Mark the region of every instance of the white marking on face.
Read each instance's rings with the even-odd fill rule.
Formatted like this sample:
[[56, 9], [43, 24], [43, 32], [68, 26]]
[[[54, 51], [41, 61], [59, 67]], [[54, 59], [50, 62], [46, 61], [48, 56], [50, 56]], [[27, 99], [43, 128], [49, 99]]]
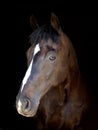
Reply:
[[[22, 82], [21, 93], [22, 91], [24, 87], [24, 86], [26, 83], [31, 73], [33, 61], [33, 58], [32, 58], [31, 62], [28, 68], [26, 73]], [[39, 50], [40, 52], [40, 48], [38, 43], [35, 47], [33, 57], [35, 56], [38, 52]]]
[[34, 51], [34, 57], [36, 54], [37, 53], [40, 51], [39, 43], [38, 43], [35, 48]]
[[22, 104], [20, 100], [18, 102], [18, 106], [17, 109], [19, 113], [21, 110], [21, 108]]

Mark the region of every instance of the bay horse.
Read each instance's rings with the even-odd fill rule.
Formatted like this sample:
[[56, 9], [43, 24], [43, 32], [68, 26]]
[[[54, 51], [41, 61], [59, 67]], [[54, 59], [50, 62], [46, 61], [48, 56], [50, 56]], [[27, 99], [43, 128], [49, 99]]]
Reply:
[[18, 113], [26, 117], [34, 117], [36, 120], [38, 125], [38, 129], [43, 130], [78, 130], [82, 129], [82, 121], [83, 121], [86, 114], [86, 112], [88, 108], [88, 95], [84, 81], [82, 79], [75, 50], [70, 39], [69, 38], [64, 32], [60, 24], [60, 22], [57, 16], [53, 13], [51, 13], [50, 23], [40, 26], [36, 22], [32, 16], [30, 22], [32, 26], [37, 27], [31, 34], [30, 37], [31, 46], [29, 48], [26, 53], [27, 57], [27, 60], [28, 68], [21, 84], [21, 86], [18, 93], [16, 97], [16, 108]]

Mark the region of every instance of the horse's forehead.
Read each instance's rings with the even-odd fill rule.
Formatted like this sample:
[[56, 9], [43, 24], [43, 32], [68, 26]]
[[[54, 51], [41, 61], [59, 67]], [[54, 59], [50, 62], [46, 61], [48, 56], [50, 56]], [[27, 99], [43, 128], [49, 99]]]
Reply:
[[48, 41], [42, 40], [41, 41], [39, 44], [40, 47], [42, 48], [47, 47], [54, 48], [56, 50], [60, 45], [60, 43], [56, 43], [54, 42], [50, 39], [46, 40]]
[[30, 52], [28, 48], [27, 54], [30, 55], [31, 55], [33, 51], [33, 56], [39, 51], [40, 51], [45, 48], [49, 47], [50, 48], [54, 48], [52, 49], [59, 50], [57, 49], [61, 48], [62, 44], [61, 46], [61, 42], [55, 43], [50, 39], [46, 40], [43, 39], [38, 43], [34, 45], [33, 43], [32, 46], [30, 48]]

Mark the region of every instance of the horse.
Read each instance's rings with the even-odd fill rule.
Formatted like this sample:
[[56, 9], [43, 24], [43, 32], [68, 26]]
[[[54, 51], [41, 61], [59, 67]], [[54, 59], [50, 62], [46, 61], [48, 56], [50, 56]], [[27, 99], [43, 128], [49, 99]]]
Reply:
[[30, 46], [27, 50], [26, 54], [27, 58], [27, 62], [28, 68], [23, 79], [21, 83], [21, 86], [17, 95], [16, 96], [16, 108], [18, 113], [23, 116], [28, 117], [33, 117], [36, 121], [38, 129], [43, 130], [54, 130], [52, 129], [59, 130], [78, 130], [83, 129], [82, 123], [85, 118], [89, 105], [89, 101], [88, 92], [86, 88], [86, 84], [82, 77], [79, 67], [76, 53], [72, 43], [70, 39], [64, 32], [62, 28], [58, 17], [53, 13], [51, 13], [50, 22], [41, 26], [39, 26], [37, 22], [34, 18], [33, 15], [30, 19], [31, 26], [33, 26], [37, 28], [30, 34], [29, 38]]

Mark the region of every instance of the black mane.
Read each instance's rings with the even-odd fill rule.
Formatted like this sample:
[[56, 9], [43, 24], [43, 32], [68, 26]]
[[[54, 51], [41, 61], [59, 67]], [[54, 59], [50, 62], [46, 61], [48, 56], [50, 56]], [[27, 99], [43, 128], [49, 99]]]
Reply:
[[47, 24], [45, 25], [44, 25], [35, 30], [30, 36], [30, 42], [31, 44], [35, 44], [40, 43], [41, 39], [42, 40], [48, 41], [46, 40], [50, 39], [54, 42], [56, 43], [58, 40], [59, 33], [58, 35], [58, 33], [51, 25]]

